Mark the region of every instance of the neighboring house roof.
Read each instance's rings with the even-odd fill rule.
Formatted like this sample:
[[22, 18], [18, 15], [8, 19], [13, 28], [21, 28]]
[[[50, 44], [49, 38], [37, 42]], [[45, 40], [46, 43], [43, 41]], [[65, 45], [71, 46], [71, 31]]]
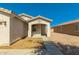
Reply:
[[[56, 26], [55, 27], [64, 25], [68, 25], [76, 23], [79, 23], [79, 19], [75, 20], [67, 22], [60, 24], [59, 24]], [[52, 28], [53, 28], [53, 27], [52, 26]]]
[[44, 17], [42, 16], [35, 16], [37, 17], [33, 17], [32, 20], [28, 21], [30, 22], [38, 19], [42, 19], [46, 21], [51, 22], [52, 20]]

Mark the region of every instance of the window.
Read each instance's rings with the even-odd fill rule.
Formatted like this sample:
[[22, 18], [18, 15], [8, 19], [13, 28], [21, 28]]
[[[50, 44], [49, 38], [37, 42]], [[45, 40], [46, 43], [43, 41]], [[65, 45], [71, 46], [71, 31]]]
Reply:
[[32, 31], [36, 31], [36, 26], [33, 26], [32, 29]]
[[76, 31], [79, 31], [79, 24], [76, 24]]
[[0, 26], [6, 26], [6, 21], [0, 21]]

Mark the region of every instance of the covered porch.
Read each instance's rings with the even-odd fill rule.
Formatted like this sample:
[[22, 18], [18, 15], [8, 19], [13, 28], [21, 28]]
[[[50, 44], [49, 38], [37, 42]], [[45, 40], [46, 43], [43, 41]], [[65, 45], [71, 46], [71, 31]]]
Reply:
[[47, 36], [47, 34], [46, 25], [44, 24], [36, 24], [32, 25], [32, 36], [31, 34], [32, 37], [39, 36]]
[[33, 25], [29, 25], [28, 30], [29, 28], [28, 33], [28, 37], [36, 37], [39, 36], [37, 37], [44, 36], [50, 37], [50, 28], [49, 24], [31, 24]]
[[32, 20], [28, 22], [28, 37], [33, 37], [36, 36], [34, 37], [40, 36], [38, 37], [42, 36], [45, 36], [50, 37], [51, 30], [50, 27], [50, 23], [51, 21], [43, 17], [39, 16], [37, 17]]

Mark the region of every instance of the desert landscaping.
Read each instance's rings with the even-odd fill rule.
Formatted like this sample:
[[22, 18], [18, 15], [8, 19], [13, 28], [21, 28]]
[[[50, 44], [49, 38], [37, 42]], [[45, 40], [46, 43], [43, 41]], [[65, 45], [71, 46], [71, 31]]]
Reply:
[[74, 55], [75, 54], [76, 55], [77, 54], [78, 56], [79, 52], [79, 36], [70, 35], [61, 33], [52, 32], [50, 39], [58, 48], [63, 54], [68, 55]]
[[0, 46], [0, 49], [23, 49], [30, 48], [28, 49], [37, 48], [41, 48], [43, 46], [43, 42], [42, 38], [23, 38], [25, 39], [20, 39], [20, 40], [13, 43], [9, 46]]
[[61, 55], [62, 54], [58, 48], [49, 40], [48, 39], [47, 37], [42, 37], [38, 38], [30, 37], [32, 38], [26, 37], [28, 38], [20, 39], [20, 40], [13, 43], [9, 46], [0, 46], [0, 54], [7, 54], [5, 55], [9, 54], [16, 55], [17, 54], [30, 55]]
[[[41, 52], [40, 52], [43, 48], [44, 47], [44, 44], [43, 44], [44, 43], [43, 41], [42, 38], [25, 38], [18, 41], [17, 41], [11, 44], [10, 46], [0, 46], [0, 54], [27, 54], [28, 55], [28, 54], [31, 54], [32, 55], [32, 54], [41, 54]], [[39, 52], [40, 52], [40, 53]]]

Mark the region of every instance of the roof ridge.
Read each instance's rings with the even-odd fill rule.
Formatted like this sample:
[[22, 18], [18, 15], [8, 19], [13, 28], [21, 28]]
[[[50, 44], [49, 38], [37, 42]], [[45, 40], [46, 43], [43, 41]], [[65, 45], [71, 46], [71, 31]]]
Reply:
[[19, 16], [27, 16], [31, 18], [34, 16], [32, 16], [24, 13], [20, 13], [22, 14], [19, 14]]
[[0, 7], [0, 11], [5, 12], [11, 14], [12, 12], [12, 11], [5, 8]]
[[34, 19], [40, 17], [50, 21], [52, 21], [52, 20], [43, 16], [39, 15], [38, 16], [31, 18]]

